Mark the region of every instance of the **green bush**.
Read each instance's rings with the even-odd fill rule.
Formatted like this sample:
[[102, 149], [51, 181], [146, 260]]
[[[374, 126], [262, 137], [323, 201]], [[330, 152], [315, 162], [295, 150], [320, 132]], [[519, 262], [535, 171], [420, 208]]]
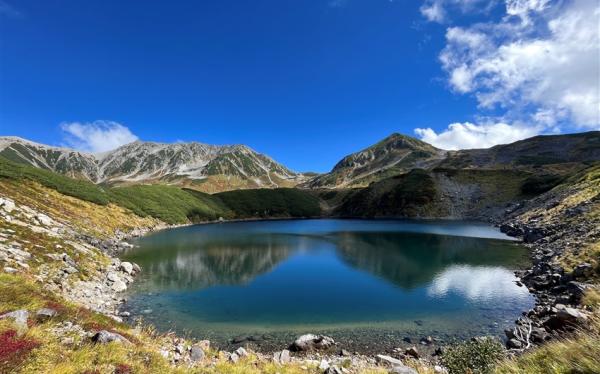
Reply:
[[442, 363], [448, 370], [450, 374], [463, 374], [467, 373], [476, 374], [482, 374], [491, 373], [496, 364], [504, 357], [504, 349], [501, 343], [495, 338], [485, 337], [487, 338], [479, 338], [469, 341], [453, 345], [447, 348], [442, 356]]

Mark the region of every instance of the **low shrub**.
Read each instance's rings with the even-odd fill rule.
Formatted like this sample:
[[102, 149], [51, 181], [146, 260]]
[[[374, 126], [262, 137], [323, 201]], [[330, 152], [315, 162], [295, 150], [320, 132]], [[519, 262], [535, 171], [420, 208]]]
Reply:
[[442, 356], [442, 363], [448, 370], [450, 374], [482, 374], [491, 373], [496, 365], [504, 356], [504, 349], [501, 343], [494, 338], [478, 338], [473, 340], [456, 344], [451, 346], [446, 349]]

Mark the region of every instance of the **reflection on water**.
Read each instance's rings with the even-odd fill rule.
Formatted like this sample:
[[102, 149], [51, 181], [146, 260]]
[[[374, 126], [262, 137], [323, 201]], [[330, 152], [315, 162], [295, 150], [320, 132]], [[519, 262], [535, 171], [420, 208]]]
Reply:
[[[449, 332], [479, 333], [484, 328], [501, 329], [492, 322], [512, 319], [533, 303], [526, 289], [515, 286], [512, 270], [525, 261], [525, 250], [514, 242], [496, 239], [502, 235], [485, 226], [457, 222], [419, 223], [403, 221], [309, 220], [303, 221], [253, 222], [197, 226], [165, 231], [139, 240], [139, 247], [127, 254], [127, 258], [140, 264], [144, 270], [131, 291], [129, 306], [133, 310], [154, 309], [153, 313], [146, 317], [163, 329], [180, 329], [210, 336], [218, 342], [243, 333], [284, 333], [294, 331], [327, 331], [331, 334], [359, 327], [369, 330], [383, 329], [399, 334], [418, 327]], [[414, 319], [423, 322], [415, 328]]]
[[472, 301], [484, 301], [491, 302], [507, 300], [515, 297], [526, 298], [529, 293], [526, 287], [515, 287], [515, 284], [512, 271], [499, 267], [487, 267], [483, 266], [477, 267], [466, 265], [455, 265], [451, 266], [435, 277], [428, 288], [428, 294], [437, 297], [444, 297], [453, 291]]

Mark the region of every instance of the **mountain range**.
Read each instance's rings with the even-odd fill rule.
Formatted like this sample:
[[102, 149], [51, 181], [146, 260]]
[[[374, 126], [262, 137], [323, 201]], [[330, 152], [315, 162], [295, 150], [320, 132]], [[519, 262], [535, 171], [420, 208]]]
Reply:
[[65, 148], [40, 144], [16, 137], [1, 137], [0, 142], [0, 156], [13, 161], [56, 172], [75, 178], [85, 179], [97, 184], [122, 185], [138, 183], [162, 183], [186, 186], [205, 192], [211, 192], [248, 188], [270, 188], [294, 186], [308, 178], [302, 174], [294, 172], [265, 155], [259, 153], [244, 145], [227, 145], [223, 146], [211, 145], [196, 142], [171, 144], [137, 141], [120, 147], [114, 150], [98, 154], [87, 153]]
[[[600, 131], [562, 135], [538, 136], [513, 143], [484, 149], [446, 151], [409, 136], [393, 134], [372, 146], [342, 158], [329, 173], [314, 175], [294, 172], [267, 156], [259, 153], [244, 145], [217, 146], [194, 142], [169, 144], [137, 141], [99, 155], [40, 144], [16, 137], [0, 137], [0, 156], [16, 162], [60, 173], [74, 178], [85, 179], [97, 184], [116, 185], [147, 184], [172, 184], [210, 193], [241, 189], [260, 188], [297, 187], [308, 189], [371, 189], [364, 193], [389, 189], [400, 181], [413, 180], [421, 183], [429, 178], [438, 186], [443, 185], [445, 190], [456, 188], [458, 170], [463, 178], [479, 178], [492, 175], [494, 170], [506, 170], [523, 178], [535, 175], [556, 179], [580, 169], [587, 163], [600, 161]], [[363, 196], [360, 205], [369, 200]], [[475, 177], [473, 171], [480, 171]], [[452, 175], [447, 170], [454, 170]]]

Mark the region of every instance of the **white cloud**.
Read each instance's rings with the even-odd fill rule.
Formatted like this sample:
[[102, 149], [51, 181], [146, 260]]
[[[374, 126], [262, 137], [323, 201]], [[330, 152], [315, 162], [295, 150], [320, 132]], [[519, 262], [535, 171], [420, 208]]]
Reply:
[[[595, 0], [577, 0], [552, 4], [547, 0], [506, 0], [506, 16], [497, 22], [478, 24], [467, 27], [449, 27], [446, 33], [447, 45], [440, 55], [443, 68], [447, 71], [450, 86], [458, 92], [474, 94], [483, 109], [502, 107], [513, 117], [536, 119], [548, 124], [564, 120], [581, 129], [599, 129], [600, 124], [600, 3]], [[558, 116], [553, 120], [550, 114]]]
[[441, 1], [435, 1], [423, 4], [420, 8], [421, 13], [428, 21], [441, 23], [445, 20], [446, 16], [444, 8]]
[[496, 0], [426, 0], [420, 8], [420, 12], [427, 20], [431, 22], [444, 23], [448, 21], [448, 10], [452, 10], [456, 9], [462, 13], [477, 11], [478, 12], [487, 12], [496, 2]]
[[81, 122], [62, 123], [61, 128], [66, 134], [65, 141], [67, 145], [76, 149], [95, 153], [107, 151], [117, 148], [122, 145], [136, 141], [139, 138], [131, 132], [128, 128], [116, 122], [99, 120], [98, 121], [81, 123]]
[[505, 123], [475, 124], [466, 122], [464, 123], [454, 123], [449, 125], [447, 129], [437, 133], [432, 128], [418, 128], [414, 131], [422, 140], [439, 148], [449, 150], [481, 148], [487, 148], [499, 144], [503, 144], [510, 143], [536, 135], [540, 132], [541, 128], [537, 126], [510, 125]]

